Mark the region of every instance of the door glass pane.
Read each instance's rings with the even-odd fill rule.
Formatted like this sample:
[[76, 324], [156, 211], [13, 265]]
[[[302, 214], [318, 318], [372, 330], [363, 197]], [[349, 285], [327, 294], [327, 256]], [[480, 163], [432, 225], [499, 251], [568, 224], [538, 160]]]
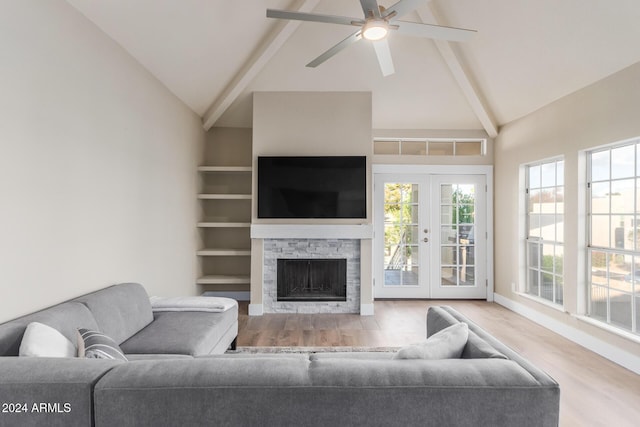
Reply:
[[441, 286], [457, 286], [457, 281], [458, 277], [457, 268], [455, 267], [441, 267]]
[[441, 227], [441, 244], [453, 244], [457, 243], [457, 237], [458, 235], [457, 231], [457, 227], [453, 226], [445, 226]]
[[454, 207], [452, 206], [441, 206], [441, 218], [440, 220], [442, 225], [446, 225], [453, 224], [453, 215]]
[[418, 241], [419, 237], [418, 222], [419, 218], [418, 195], [418, 183], [385, 183], [384, 216], [385, 225], [384, 248], [384, 286], [419, 286], [419, 250]]
[[476, 201], [474, 184], [440, 184], [440, 210], [442, 223], [440, 232], [441, 274], [441, 286], [476, 286], [475, 279], [474, 259], [475, 237], [475, 209]]

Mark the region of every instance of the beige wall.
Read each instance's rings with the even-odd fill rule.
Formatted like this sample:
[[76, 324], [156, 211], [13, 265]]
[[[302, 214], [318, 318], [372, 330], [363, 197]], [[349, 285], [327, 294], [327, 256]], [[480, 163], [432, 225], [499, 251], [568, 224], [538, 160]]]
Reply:
[[[640, 354], [640, 345], [627, 339], [590, 325], [575, 318], [573, 314], [584, 314], [584, 252], [580, 251], [580, 239], [584, 238], [584, 218], [578, 215], [584, 210], [584, 201], [578, 199], [579, 190], [584, 184], [584, 167], [579, 165], [581, 150], [640, 136], [640, 121], [638, 117], [640, 106], [640, 64], [636, 64], [595, 84], [561, 99], [533, 113], [502, 128], [495, 144], [495, 280], [497, 293], [565, 324], [583, 331], [619, 348], [636, 354]], [[520, 268], [523, 250], [521, 231], [522, 214], [519, 203], [522, 196], [519, 192], [519, 169], [522, 164], [561, 155], [565, 157], [565, 291], [565, 312], [553, 309], [514, 293], [512, 288], [523, 285], [520, 275]]]
[[[371, 93], [367, 92], [256, 92], [253, 98], [253, 147], [254, 169], [258, 156], [265, 155], [344, 155], [367, 156], [368, 195], [371, 195], [372, 120]], [[262, 304], [262, 275], [261, 262], [262, 256], [261, 241], [253, 240], [252, 247], [251, 304]], [[254, 197], [252, 223], [360, 224], [372, 222], [371, 196], [367, 200], [367, 219], [289, 220], [266, 220], [257, 218], [256, 198]], [[362, 285], [361, 304], [372, 304], [371, 245], [369, 241], [361, 246], [361, 275]], [[254, 194], [256, 194], [257, 174], [254, 174]]]
[[132, 281], [142, 282], [151, 294], [194, 294], [197, 264], [194, 252], [198, 237], [194, 225], [197, 220], [197, 175], [195, 169], [201, 152], [204, 135], [199, 118], [175, 97], [114, 42], [63, 0], [11, 1], [0, 3], [0, 50], [2, 57], [0, 74], [0, 322], [117, 282]]

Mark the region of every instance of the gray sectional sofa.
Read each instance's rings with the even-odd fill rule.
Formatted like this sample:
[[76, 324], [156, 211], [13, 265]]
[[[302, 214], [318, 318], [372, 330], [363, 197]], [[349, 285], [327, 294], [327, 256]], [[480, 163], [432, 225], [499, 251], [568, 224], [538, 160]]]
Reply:
[[[78, 325], [68, 323], [87, 308], [99, 327], [108, 317], [112, 333], [122, 339], [122, 348], [144, 359], [127, 362], [96, 360], [11, 357], [16, 342], [8, 344], [7, 328], [16, 333], [12, 322], [25, 323], [19, 319], [0, 326], [0, 383], [0, 402], [59, 403], [51, 412], [0, 413], [0, 425], [94, 426], [252, 426], [256, 425], [273, 426], [404, 426], [421, 425], [444, 426], [557, 426], [559, 417], [559, 386], [554, 380], [450, 307], [431, 307], [427, 313], [427, 331], [430, 336], [451, 325], [464, 321], [469, 327], [469, 337], [460, 358], [437, 360], [396, 360], [393, 353], [378, 352], [290, 354], [202, 354], [202, 349], [193, 340], [168, 334], [165, 340], [159, 331], [149, 331], [149, 337], [164, 343], [136, 348], [127, 334], [117, 335], [116, 328], [123, 327], [132, 312], [124, 309], [129, 299], [120, 297], [113, 306], [120, 313], [111, 317], [107, 311], [101, 314], [86, 298], [75, 301], [69, 311], [55, 308], [56, 318], [51, 325], [66, 333]], [[189, 354], [178, 355], [179, 340], [190, 345]], [[138, 334], [160, 319], [155, 319]]]

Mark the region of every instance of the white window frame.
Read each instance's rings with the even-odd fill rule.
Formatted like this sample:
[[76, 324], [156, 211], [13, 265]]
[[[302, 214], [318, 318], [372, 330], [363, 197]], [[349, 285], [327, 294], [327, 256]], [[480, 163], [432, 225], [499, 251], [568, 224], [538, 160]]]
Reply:
[[[540, 167], [540, 181], [539, 186], [533, 188], [538, 190], [553, 189], [555, 195], [560, 187], [564, 196], [565, 181], [564, 176], [564, 157], [559, 156], [530, 163], [523, 165], [524, 179], [523, 209], [524, 215], [524, 244], [523, 281], [524, 285], [521, 290], [521, 294], [554, 307], [562, 309], [564, 305], [564, 234], [562, 229], [562, 236], [557, 227], [557, 219], [561, 216], [563, 225], [565, 220], [564, 209], [564, 200], [562, 212], [559, 212], [557, 199], [554, 195], [553, 209], [555, 229], [554, 239], [546, 239], [542, 237], [530, 236], [530, 190], [532, 185], [529, 181], [531, 168]], [[531, 258], [530, 249], [533, 244], [540, 247], [551, 246], [554, 254], [551, 272], [543, 270], [542, 263], [543, 255], [537, 257], [538, 262], [536, 266], [530, 265]], [[542, 165], [554, 164], [554, 174], [553, 185], [542, 187]], [[542, 290], [543, 277], [544, 273], [551, 274], [552, 282], [551, 299], [543, 297]], [[530, 275], [533, 270], [538, 274], [537, 293], [530, 293]], [[555, 254], [559, 252], [562, 253], [562, 271], [558, 273]], [[558, 183], [558, 166], [562, 162], [562, 181], [560, 186]], [[562, 287], [558, 291], [558, 286]]]
[[[640, 322], [637, 311], [640, 304], [640, 285], [635, 284], [640, 281], [637, 277], [640, 263], [640, 246], [637, 242], [634, 249], [616, 248], [615, 235], [609, 237], [609, 246], [597, 246], [592, 243], [594, 239], [592, 221], [594, 215], [592, 201], [594, 183], [612, 183], [621, 180], [631, 179], [633, 177], [624, 177], [612, 178], [611, 171], [613, 167], [611, 151], [623, 147], [634, 146], [634, 177], [636, 181], [633, 193], [635, 210], [632, 223], [637, 224], [640, 220], [640, 210], [637, 206], [640, 193], [638, 186], [640, 182], [640, 138], [634, 138], [598, 147], [586, 151], [586, 238], [586, 278], [585, 282], [586, 296], [586, 315], [590, 322], [620, 331], [623, 334], [631, 334], [636, 340], [640, 332]], [[631, 273], [632, 280], [629, 293], [611, 286], [610, 281], [616, 273], [612, 272], [609, 263], [605, 263], [607, 284], [593, 283], [593, 268], [592, 264], [593, 252], [599, 252], [612, 256], [631, 257]], [[618, 323], [612, 321], [611, 290], [631, 296], [630, 310], [631, 329], [627, 328]], [[594, 181], [592, 171], [592, 155], [600, 152], [609, 151], [609, 179]], [[606, 292], [606, 319], [593, 315], [592, 289], [595, 285]], [[612, 222], [615, 216], [624, 216], [624, 213], [617, 213], [612, 211], [612, 195], [610, 190], [608, 213], [600, 215], [607, 215]], [[639, 237], [637, 228], [633, 226], [633, 238], [636, 243]], [[611, 224], [609, 224], [609, 233], [611, 233]]]

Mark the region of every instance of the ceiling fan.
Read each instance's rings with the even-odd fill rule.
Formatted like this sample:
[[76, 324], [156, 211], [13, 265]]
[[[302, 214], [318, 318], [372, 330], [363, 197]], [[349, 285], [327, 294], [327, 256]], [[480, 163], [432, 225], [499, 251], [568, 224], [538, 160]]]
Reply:
[[474, 30], [455, 28], [442, 26], [401, 21], [398, 18], [416, 9], [424, 0], [400, 0], [392, 6], [386, 9], [378, 4], [377, 0], [360, 0], [365, 18], [357, 18], [271, 9], [267, 9], [267, 17], [272, 18], [297, 20], [355, 26], [359, 27], [359, 29], [306, 65], [315, 68], [350, 45], [364, 38], [372, 42], [384, 77], [390, 75], [395, 72], [387, 39], [391, 30], [403, 35], [453, 41], [466, 41], [474, 34]]

